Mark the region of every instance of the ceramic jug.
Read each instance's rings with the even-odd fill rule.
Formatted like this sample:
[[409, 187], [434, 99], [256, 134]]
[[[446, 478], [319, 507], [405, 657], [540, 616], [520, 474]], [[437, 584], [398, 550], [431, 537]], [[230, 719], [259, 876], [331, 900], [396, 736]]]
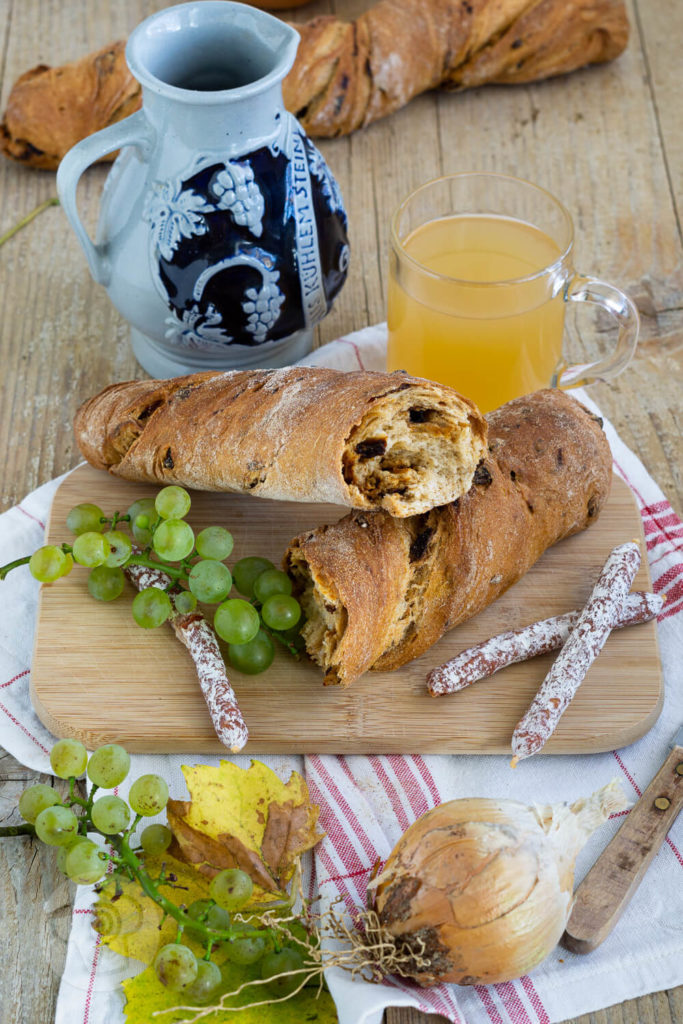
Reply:
[[[164, 377], [198, 370], [279, 366], [294, 362], [311, 349], [313, 326], [325, 316], [346, 278], [349, 256], [346, 216], [339, 188], [321, 155], [283, 104], [281, 82], [293, 64], [299, 37], [291, 26], [256, 8], [223, 0], [203, 0], [167, 8], [143, 21], [131, 34], [126, 49], [127, 64], [142, 86], [142, 109], [80, 142], [63, 159], [56, 178], [61, 204], [85, 252], [93, 277], [106, 288], [114, 305], [132, 326], [131, 339], [137, 360], [151, 376]], [[76, 202], [77, 181], [88, 165], [121, 148], [105, 184], [95, 244], [91, 241], [79, 217]]]

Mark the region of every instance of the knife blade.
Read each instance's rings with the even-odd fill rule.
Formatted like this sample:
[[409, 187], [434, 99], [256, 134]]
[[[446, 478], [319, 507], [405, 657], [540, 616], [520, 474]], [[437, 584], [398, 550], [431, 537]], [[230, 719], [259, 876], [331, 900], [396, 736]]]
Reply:
[[569, 950], [578, 953], [588, 953], [597, 948], [610, 933], [639, 885], [646, 871], [659, 849], [683, 805], [683, 725], [671, 742], [671, 751], [653, 780], [629, 813], [624, 823], [576, 890], [574, 906], [561, 942]]

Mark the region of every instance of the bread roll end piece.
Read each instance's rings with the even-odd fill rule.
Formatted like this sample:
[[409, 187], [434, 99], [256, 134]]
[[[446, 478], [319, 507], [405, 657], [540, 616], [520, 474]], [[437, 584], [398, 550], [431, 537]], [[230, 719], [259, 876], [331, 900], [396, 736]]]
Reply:
[[422, 386], [412, 377], [410, 384], [384, 396], [382, 402], [373, 403], [346, 440], [342, 458], [344, 480], [348, 486], [352, 505], [383, 510], [400, 518], [422, 513], [455, 500], [469, 491], [477, 465], [486, 456], [487, 430], [485, 421], [473, 403], [451, 391], [427, 381]]

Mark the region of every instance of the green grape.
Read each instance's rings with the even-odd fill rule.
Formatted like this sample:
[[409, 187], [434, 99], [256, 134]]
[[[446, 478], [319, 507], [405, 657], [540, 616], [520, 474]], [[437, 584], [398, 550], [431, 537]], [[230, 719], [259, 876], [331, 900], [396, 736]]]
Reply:
[[50, 763], [54, 774], [60, 778], [65, 779], [72, 777], [80, 777], [85, 771], [88, 758], [87, 751], [83, 743], [75, 739], [65, 738], [58, 741], [52, 748], [50, 754]]
[[181, 614], [188, 614], [195, 610], [197, 606], [197, 599], [191, 592], [184, 590], [173, 596], [173, 603], [177, 612]]
[[110, 553], [111, 548], [101, 533], [90, 531], [81, 534], [75, 538], [72, 551], [74, 560], [85, 567], [92, 568], [103, 565]]
[[259, 674], [269, 668], [274, 658], [274, 646], [272, 640], [263, 630], [259, 630], [252, 640], [244, 644], [229, 644], [228, 653], [230, 664], [239, 671], [249, 675]]
[[168, 786], [163, 778], [155, 774], [145, 774], [135, 780], [130, 789], [128, 799], [131, 807], [135, 813], [146, 817], [153, 816], [159, 813], [165, 808], [169, 798]]
[[85, 839], [73, 844], [67, 853], [65, 860], [65, 871], [69, 878], [78, 884], [88, 885], [100, 880], [106, 873], [108, 859], [103, 850], [90, 840]]
[[210, 526], [201, 531], [196, 538], [196, 548], [198, 553], [202, 558], [222, 561], [230, 555], [233, 549], [234, 542], [231, 532], [219, 526]]
[[67, 845], [60, 846], [57, 850], [57, 868], [65, 875], [67, 875], [66, 864], [66, 858], [70, 850], [76, 845], [83, 842], [87, 843], [91, 842], [86, 837], [80, 836], [73, 840]]
[[92, 822], [99, 831], [107, 835], [113, 835], [125, 831], [130, 822], [130, 809], [124, 800], [114, 795], [104, 795], [93, 803], [91, 815]]
[[259, 630], [260, 622], [259, 615], [256, 609], [246, 601], [241, 599], [230, 599], [219, 605], [214, 616], [214, 627], [219, 636], [229, 644], [246, 644], [255, 637]]
[[24, 820], [30, 823], [34, 823], [39, 813], [46, 808], [60, 802], [60, 796], [53, 788], [45, 784], [36, 784], [23, 791], [19, 799], [19, 811]]
[[36, 550], [31, 556], [29, 562], [29, 570], [32, 576], [41, 583], [52, 583], [62, 575], [66, 565], [66, 555], [60, 548], [53, 545], [46, 545]]
[[90, 757], [87, 768], [87, 775], [93, 784], [102, 788], [111, 789], [119, 785], [126, 777], [130, 768], [130, 757], [127, 751], [121, 746], [117, 744], [107, 744], [96, 749]]
[[191, 501], [189, 493], [182, 487], [175, 485], [170, 485], [162, 489], [155, 498], [154, 505], [157, 513], [163, 520], [175, 519], [180, 520], [185, 518], [190, 509]]
[[105, 533], [104, 538], [109, 543], [111, 550], [109, 555], [106, 560], [105, 565], [108, 567], [117, 567], [122, 566], [126, 563], [130, 556], [132, 551], [132, 543], [130, 538], [127, 534], [120, 530], [113, 530]]
[[182, 560], [190, 555], [194, 547], [194, 533], [188, 523], [182, 520], [170, 518], [160, 523], [154, 533], [152, 542], [154, 550], [162, 559], [173, 562]]
[[136, 623], [143, 628], [156, 628], [162, 625], [172, 613], [172, 607], [169, 595], [164, 591], [154, 587], [142, 589], [134, 598], [131, 607], [132, 614]]
[[223, 948], [228, 959], [237, 964], [244, 965], [249, 965], [255, 963], [263, 957], [267, 948], [266, 940], [261, 935], [255, 934], [237, 938], [230, 943], [226, 943]]
[[[291, 995], [300, 985], [304, 977], [302, 973], [292, 974], [288, 972], [301, 971], [304, 963], [302, 954], [296, 949], [292, 947], [285, 947], [279, 951], [266, 954], [261, 961], [261, 976], [263, 980], [271, 979], [267, 987], [274, 996], [281, 996]], [[283, 973], [285, 977], [274, 977]]]
[[256, 579], [264, 572], [269, 569], [276, 569], [271, 561], [257, 556], [250, 556], [242, 559], [235, 563], [233, 570], [233, 577], [236, 588], [241, 593], [250, 598], [254, 596], [254, 584]]
[[210, 894], [219, 906], [230, 912], [238, 911], [247, 904], [253, 893], [253, 883], [249, 875], [237, 868], [231, 868], [222, 871], [213, 878], [210, 884]]
[[68, 844], [77, 834], [78, 824], [77, 818], [69, 808], [57, 805], [45, 807], [37, 816], [34, 825], [36, 833], [39, 839], [49, 845], [59, 846]]
[[70, 532], [77, 536], [86, 532], [102, 532], [106, 530], [108, 523], [101, 521], [105, 519], [102, 509], [91, 503], [84, 503], [78, 505], [71, 509], [67, 516], [66, 525]]
[[171, 990], [178, 991], [189, 985], [196, 979], [198, 972], [198, 964], [195, 955], [189, 947], [176, 943], [164, 945], [158, 952], [154, 961], [154, 968], [161, 983]]
[[74, 564], [73, 555], [69, 552], [64, 552], [65, 562], [63, 567], [60, 573], [60, 578], [66, 576], [72, 571]]
[[253, 589], [254, 595], [259, 601], [263, 603], [270, 597], [274, 595], [290, 595], [292, 591], [292, 582], [285, 572], [275, 569], [268, 569], [259, 575], [254, 582]]
[[142, 832], [140, 838], [140, 842], [144, 852], [147, 856], [152, 857], [160, 855], [166, 851], [171, 844], [173, 836], [171, 830], [166, 826], [162, 824], [153, 824], [146, 827]]
[[207, 914], [206, 923], [208, 927], [216, 931], [225, 931], [231, 927], [231, 917], [227, 910], [217, 904], [213, 904]]
[[218, 604], [226, 598], [232, 586], [232, 577], [229, 569], [220, 561], [205, 559], [194, 564], [189, 575], [189, 588], [198, 600], [210, 604]]
[[209, 910], [215, 905], [213, 901], [208, 899], [200, 899], [190, 904], [187, 909], [187, 914], [193, 921], [204, 921]]
[[131, 530], [136, 541], [143, 548], [148, 547], [152, 541], [152, 533], [151, 526], [158, 518], [155, 508], [154, 498], [142, 498], [134, 502], [127, 510], [127, 514], [130, 518]]
[[221, 970], [214, 962], [201, 959], [197, 965], [197, 975], [194, 981], [183, 989], [183, 996], [195, 1003], [201, 1004], [209, 1001], [222, 982]]
[[305, 623], [305, 619], [301, 618], [294, 626], [289, 628], [290, 629], [276, 631], [279, 637], [286, 642], [292, 643], [301, 637], [301, 629]]
[[100, 565], [90, 571], [87, 584], [90, 595], [97, 600], [107, 602], [114, 600], [120, 596], [123, 590], [125, 582], [124, 574], [121, 568]]
[[266, 600], [261, 609], [261, 615], [265, 624], [274, 630], [287, 630], [296, 625], [301, 617], [301, 607], [298, 601], [290, 595], [273, 595]]

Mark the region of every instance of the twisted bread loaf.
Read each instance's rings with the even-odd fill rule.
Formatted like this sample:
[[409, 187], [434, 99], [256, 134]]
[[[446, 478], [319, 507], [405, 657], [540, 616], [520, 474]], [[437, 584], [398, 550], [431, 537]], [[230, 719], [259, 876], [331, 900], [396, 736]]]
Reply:
[[282, 500], [331, 502], [366, 509], [386, 509], [391, 515], [406, 516], [449, 502], [469, 489], [477, 465], [486, 451], [486, 423], [474, 405], [448, 387], [408, 375], [362, 371], [347, 373], [324, 368], [296, 367], [285, 369], [202, 373], [166, 380], [135, 381], [112, 385], [80, 407], [75, 420], [76, 440], [89, 463], [128, 480], [177, 483], [203, 490], [240, 492]]
[[[483, 84], [527, 82], [565, 73], [588, 64], [607, 61], [619, 55], [627, 44], [629, 27], [623, 0], [381, 0], [352, 23], [330, 16], [321, 16], [296, 26], [302, 36], [294, 67], [283, 83], [285, 107], [297, 115], [310, 136], [338, 136], [352, 131], [400, 108], [421, 92], [441, 86], [461, 89]], [[0, 128], [0, 148], [9, 156], [31, 166], [54, 169], [68, 149], [80, 139], [132, 113], [140, 104], [142, 90], [125, 65], [123, 42], [117, 42], [74, 62], [55, 69], [41, 64], [21, 76], [13, 86]]]
[[480, 612], [521, 577], [550, 545], [594, 523], [610, 492], [612, 455], [598, 420], [576, 401], [559, 390], [544, 390], [511, 402], [489, 414], [489, 455], [476, 471], [472, 489], [459, 501], [419, 516], [396, 520], [382, 512], [371, 514], [351, 513], [335, 524], [321, 527], [293, 540], [284, 560], [308, 618], [302, 630], [309, 655], [325, 670], [325, 684], [348, 685], [370, 668], [392, 670], [419, 656], [451, 628]]

